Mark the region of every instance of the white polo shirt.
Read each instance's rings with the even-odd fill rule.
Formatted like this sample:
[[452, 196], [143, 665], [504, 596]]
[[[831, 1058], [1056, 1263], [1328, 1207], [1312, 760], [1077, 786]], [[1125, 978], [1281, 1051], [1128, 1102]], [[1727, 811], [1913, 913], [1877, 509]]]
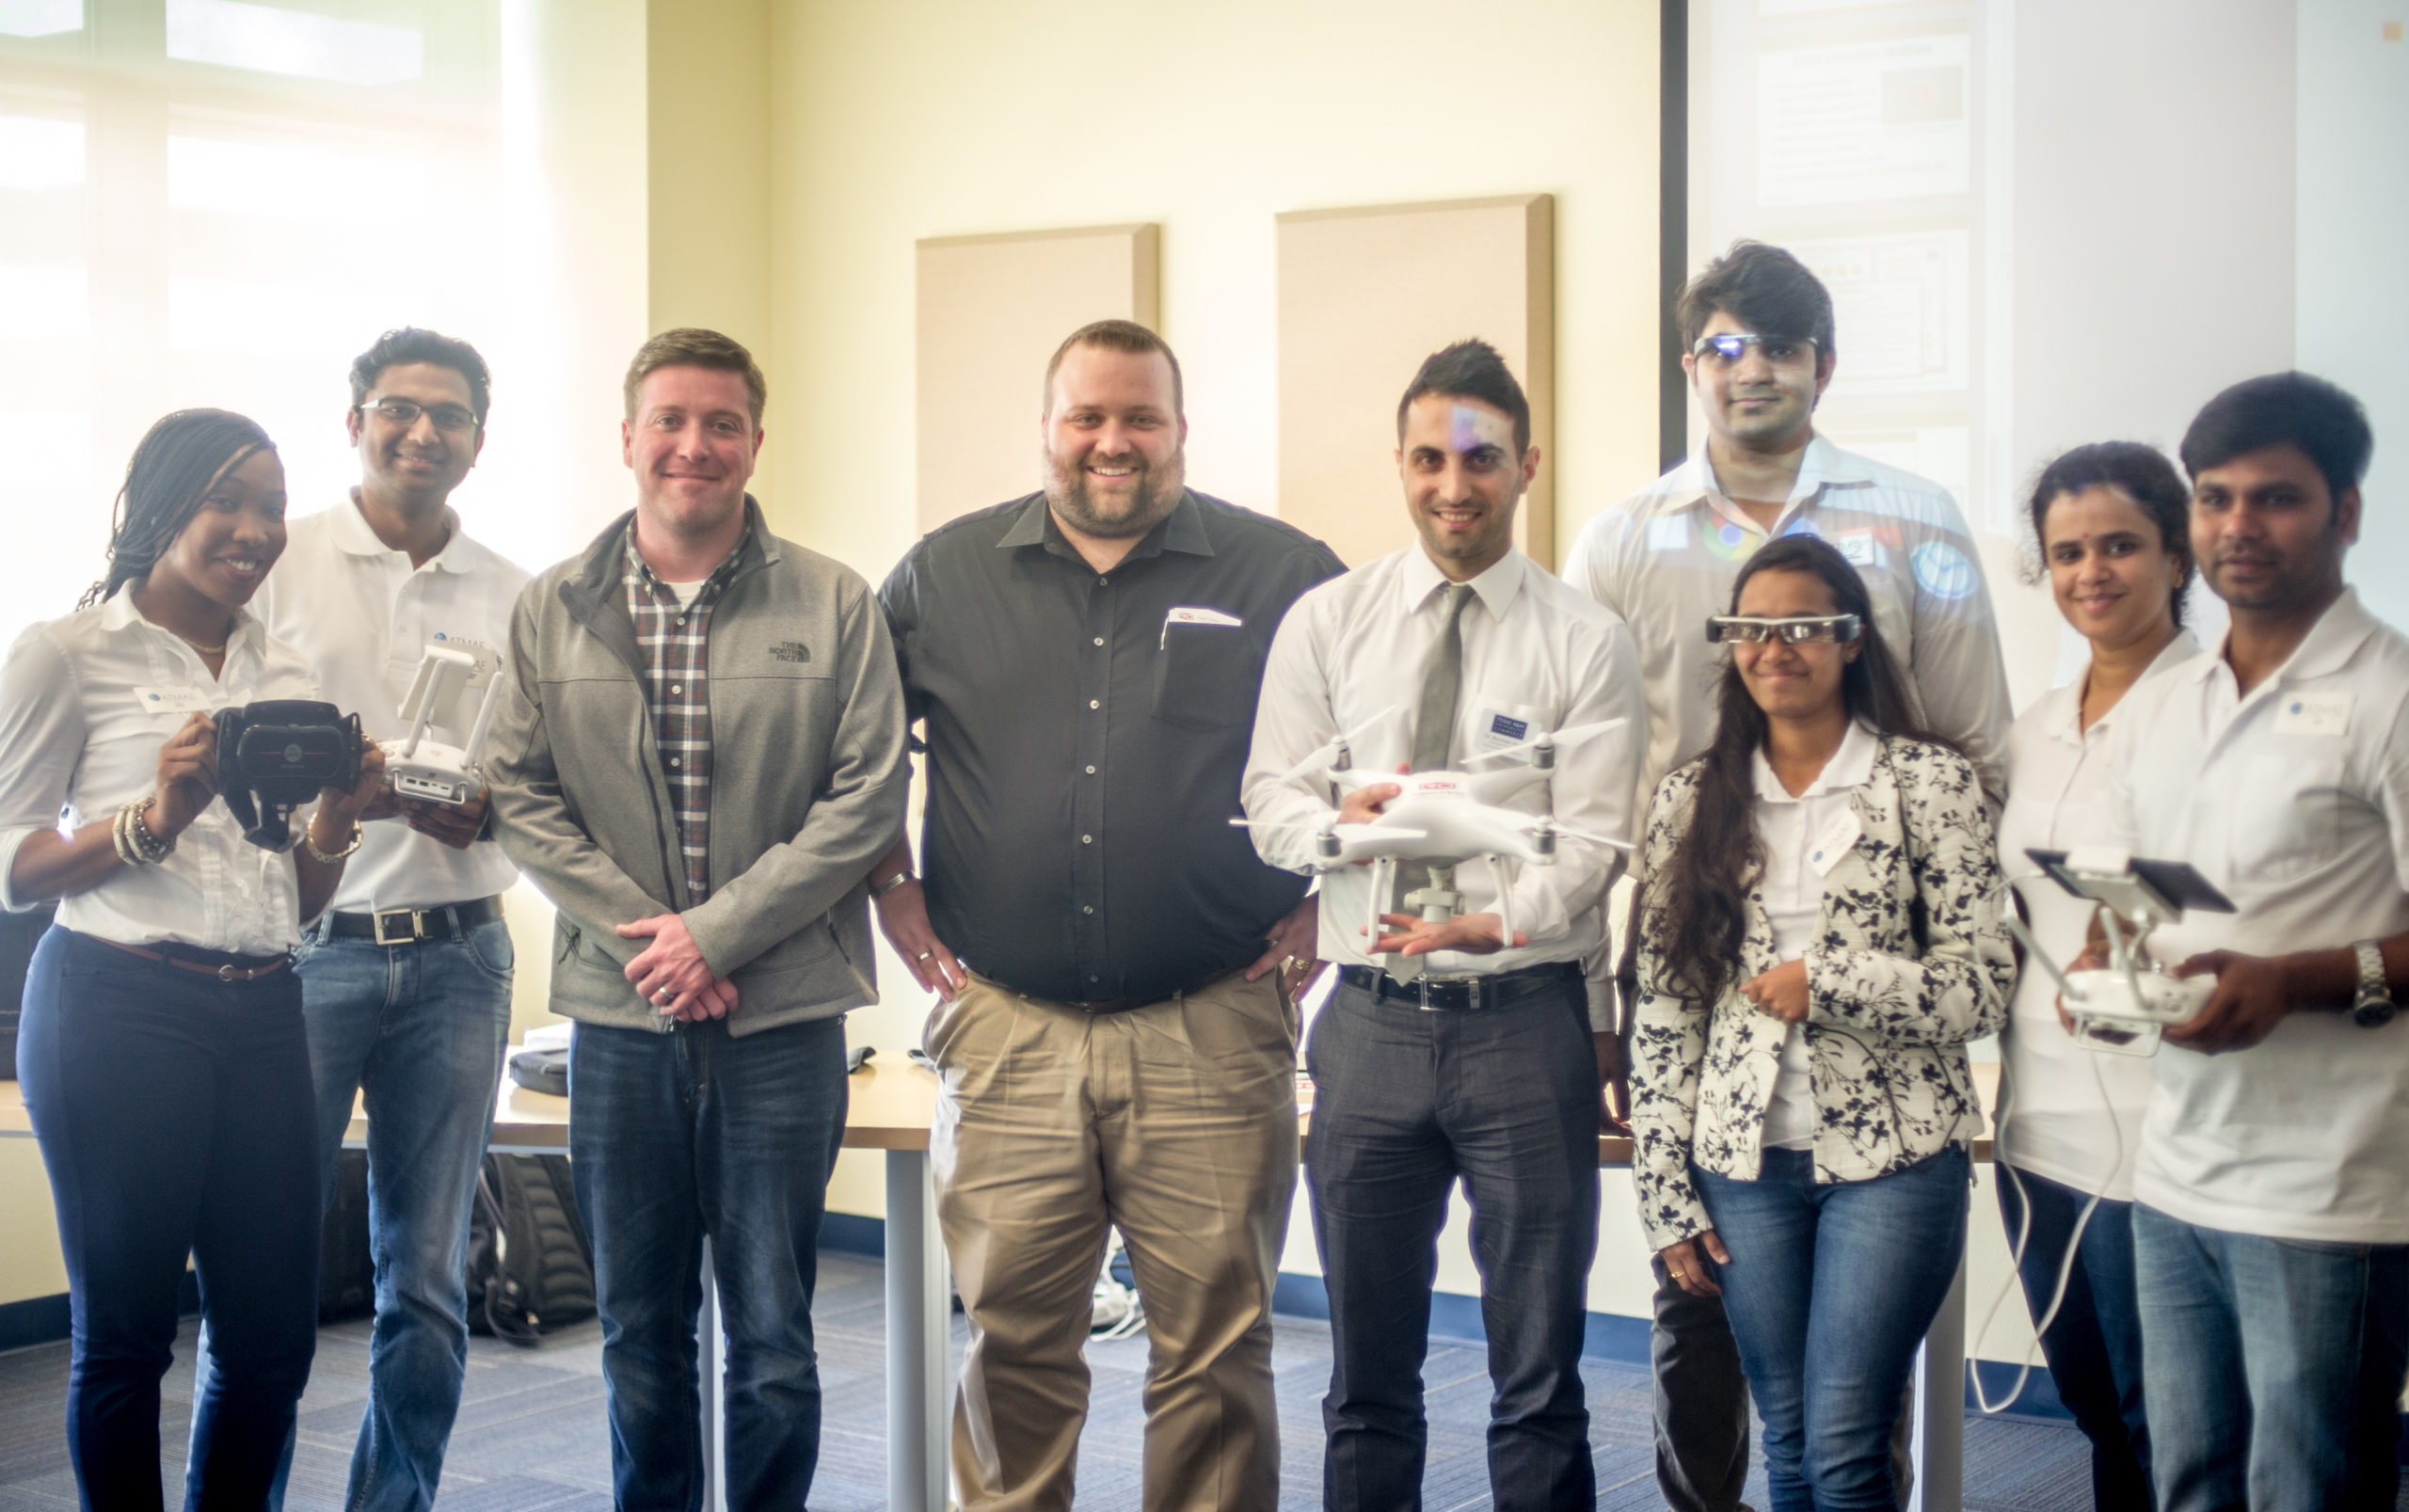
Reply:
[[[2152, 937], [2151, 953], [2168, 963], [2216, 947], [2266, 956], [2338, 947], [2409, 931], [2409, 639], [2373, 618], [2347, 590], [2281, 668], [2243, 698], [2220, 649], [2144, 683], [2126, 698], [2114, 745], [2114, 837], [2138, 856], [2191, 862], [2237, 904], [2237, 915], [2197, 914]], [[2258, 1046], [2212, 1056], [2166, 1044], [2154, 1058], [2158, 1086], [2146, 1122], [2134, 1189], [2138, 1200], [2187, 1223], [2280, 1238], [2369, 1244], [2409, 1244], [2409, 1014], [2375, 1030], [2358, 1027], [2346, 1011], [2293, 1012]]]
[[[450, 536], [441, 551], [413, 570], [407, 553], [388, 549], [363, 518], [355, 501], [290, 522], [286, 549], [252, 604], [274, 635], [302, 651], [326, 698], [359, 716], [370, 739], [395, 738], [408, 733], [398, 712], [428, 645], [503, 651], [507, 647], [510, 613], [529, 574], [465, 534], [455, 513], [445, 510]], [[518, 871], [490, 838], [456, 851], [393, 820], [369, 824], [330, 906], [341, 912], [357, 912], [464, 902], [502, 893], [516, 882]], [[434, 738], [455, 746], [464, 743], [469, 730], [435, 726]], [[476, 694], [470, 695], [463, 719], [472, 716]]]
[[[73, 829], [112, 817], [119, 805], [155, 791], [159, 749], [195, 714], [262, 701], [321, 698], [299, 652], [269, 636], [250, 610], [237, 610], [220, 672], [215, 677], [187, 642], [147, 620], [123, 586], [103, 603], [25, 629], [0, 668], [0, 908], [24, 912], [39, 900], [16, 896], [6, 882], [20, 846], [38, 830]], [[222, 799], [203, 806], [165, 861], [152, 867], [115, 867], [97, 884], [61, 899], [55, 916], [60, 927], [123, 944], [174, 943], [244, 955], [278, 954], [300, 943], [297, 881], [292, 851], [270, 851], [250, 844]], [[314, 800], [291, 816], [295, 842], [314, 807]]]
[[1651, 729], [1635, 812], [1643, 815], [1662, 776], [1705, 751], [1716, 725], [1714, 690], [1720, 664], [1718, 649], [1703, 638], [1707, 618], [1729, 612], [1732, 584], [1748, 558], [1771, 537], [1817, 534], [1840, 549], [1864, 579], [1884, 642], [1907, 677], [1919, 716], [1933, 731], [1963, 746], [1993, 796], [2003, 790], [2002, 763], [2012, 707], [1997, 626], [1974, 539], [1954, 501], [1937, 484], [1844, 451], [1818, 435], [1807, 446], [1789, 500], [1768, 533], [1721, 490], [1703, 447], [1675, 469], [1586, 523], [1566, 558], [1562, 577], [1625, 620], [1639, 657]]
[[[2002, 1049], [2011, 1089], [2001, 1148], [2004, 1158], [2023, 1170], [2112, 1201], [2130, 1202], [2146, 1109], [2154, 1095], [2155, 1073], [2150, 1058], [2093, 1049], [2072, 1038], [2057, 1017], [2058, 986], [2046, 971], [2029, 963], [2019, 979]], [[2086, 729], [2080, 724], [2087, 671], [2035, 701], [2012, 726], [2008, 748], [2008, 798], [1998, 828], [2002, 872], [2018, 886], [2034, 937], [2062, 964], [2072, 962], [2086, 941], [2094, 906], [2048, 881], [2026, 852], [2096, 843], [2111, 829], [2113, 736], [2133, 706], [2138, 687], [2201, 656], [2197, 640], [2179, 630], [2124, 697]]]

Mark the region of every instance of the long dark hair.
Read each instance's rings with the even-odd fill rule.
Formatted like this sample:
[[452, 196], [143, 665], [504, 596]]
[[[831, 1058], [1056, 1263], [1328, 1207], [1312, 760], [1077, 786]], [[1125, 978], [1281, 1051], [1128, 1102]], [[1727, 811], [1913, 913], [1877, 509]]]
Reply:
[[218, 409], [199, 408], [173, 412], [157, 421], [136, 446], [116, 501], [105, 578], [90, 585], [77, 604], [78, 609], [104, 600], [127, 581], [140, 581], [192, 518], [211, 484], [257, 451], [275, 449], [264, 429], [245, 416]]
[[[1765, 856], [1753, 822], [1753, 756], [1765, 743], [1769, 724], [1738, 672], [1735, 661], [1727, 656], [1715, 691], [1719, 720], [1715, 739], [1701, 758], [1688, 826], [1667, 867], [1650, 878], [1651, 904], [1643, 916], [1649, 941], [1664, 962], [1667, 986], [1695, 1002], [1711, 1007], [1730, 983], [1744, 942], [1747, 893], [1761, 873]], [[1739, 572], [1731, 597], [1733, 613], [1747, 581], [1763, 571], [1809, 573], [1827, 584], [1838, 613], [1858, 615], [1860, 625], [1859, 654], [1843, 670], [1842, 697], [1848, 713], [1879, 735], [1948, 744], [1919, 726], [1902, 673], [1879, 634], [1864, 582], [1845, 557], [1820, 537], [1800, 534], [1779, 537], [1757, 550]]]

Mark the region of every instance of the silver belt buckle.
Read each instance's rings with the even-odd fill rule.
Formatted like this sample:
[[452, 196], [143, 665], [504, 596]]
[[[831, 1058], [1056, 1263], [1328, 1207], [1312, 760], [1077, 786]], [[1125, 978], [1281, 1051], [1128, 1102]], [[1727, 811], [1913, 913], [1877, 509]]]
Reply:
[[[422, 927], [423, 911], [407, 908], [371, 913], [375, 943], [381, 947], [416, 943], [423, 937]], [[407, 932], [388, 934], [389, 920], [403, 920], [407, 926]]]

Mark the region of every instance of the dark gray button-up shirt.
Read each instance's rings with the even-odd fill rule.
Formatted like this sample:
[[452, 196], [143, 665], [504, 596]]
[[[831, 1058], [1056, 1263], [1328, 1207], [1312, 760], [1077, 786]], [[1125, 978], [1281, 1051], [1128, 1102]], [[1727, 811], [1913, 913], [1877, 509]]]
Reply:
[[1265, 656], [1282, 616], [1304, 590], [1344, 569], [1327, 546], [1279, 521], [1191, 491], [1117, 566], [1099, 576], [1058, 532], [1042, 493], [963, 517], [922, 538], [879, 592], [901, 663], [909, 717], [925, 721], [928, 785], [922, 850], [929, 910], [935, 931], [972, 969], [1029, 995], [1066, 1001], [1157, 1000], [1197, 986], [1261, 954], [1268, 929], [1302, 899], [1307, 880], [1263, 865], [1244, 831], [1233, 828]]

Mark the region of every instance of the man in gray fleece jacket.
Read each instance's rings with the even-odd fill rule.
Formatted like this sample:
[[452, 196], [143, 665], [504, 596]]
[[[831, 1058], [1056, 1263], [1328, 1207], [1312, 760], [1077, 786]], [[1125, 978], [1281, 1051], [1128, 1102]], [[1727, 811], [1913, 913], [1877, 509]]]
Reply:
[[745, 348], [715, 332], [681, 328], [646, 342], [627, 373], [623, 450], [637, 485], [637, 508], [528, 586], [513, 613], [505, 695], [488, 743], [491, 811], [503, 847], [557, 905], [550, 1006], [577, 1022], [571, 1058], [571, 1151], [579, 1202], [593, 1240], [617, 1507], [683, 1509], [694, 1504], [703, 1472], [695, 1345], [701, 1244], [709, 1236], [726, 1324], [726, 1485], [730, 1507], [805, 1505], [816, 1463], [822, 1413], [810, 1318], [818, 1229], [846, 1113], [842, 1013], [877, 1000], [863, 878], [900, 828], [905, 801], [905, 727], [894, 654], [867, 583], [841, 565], [772, 535], [744, 487], [759, 448], [764, 381]]

